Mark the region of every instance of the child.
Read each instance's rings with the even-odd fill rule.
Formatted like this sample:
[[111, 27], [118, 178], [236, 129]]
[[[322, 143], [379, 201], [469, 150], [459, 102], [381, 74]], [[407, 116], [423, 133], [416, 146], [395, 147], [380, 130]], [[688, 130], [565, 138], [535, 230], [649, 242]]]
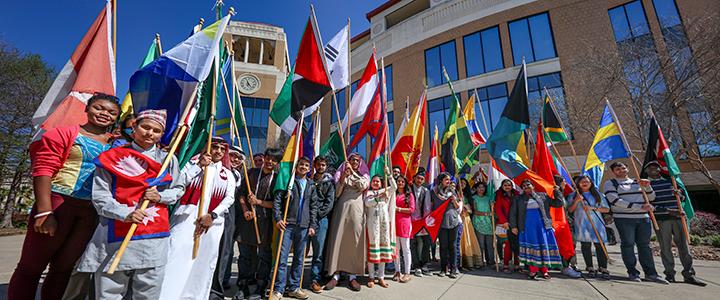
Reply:
[[368, 268], [370, 279], [367, 284], [369, 288], [373, 287], [376, 279], [378, 280], [378, 284], [384, 288], [389, 287], [384, 279], [385, 263], [392, 262], [394, 258], [394, 254], [393, 243], [395, 235], [395, 231], [389, 229], [394, 228], [394, 216], [395, 206], [395, 195], [397, 188], [395, 180], [391, 176], [390, 170], [386, 168], [386, 177], [390, 184], [388, 188], [383, 188], [382, 177], [378, 175], [373, 176], [371, 180], [369, 189], [365, 192], [363, 198], [366, 208], [366, 229], [368, 240]]

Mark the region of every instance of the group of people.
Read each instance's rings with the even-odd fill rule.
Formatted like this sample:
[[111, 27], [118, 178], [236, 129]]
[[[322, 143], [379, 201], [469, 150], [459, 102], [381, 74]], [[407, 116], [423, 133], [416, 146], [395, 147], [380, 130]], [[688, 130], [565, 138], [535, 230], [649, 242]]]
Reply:
[[[50, 130], [30, 146], [35, 200], [19, 262], [7, 289], [10, 300], [33, 299], [43, 272], [49, 267], [40, 291], [41, 299], [222, 299], [231, 282], [231, 268], [237, 241], [238, 289], [235, 299], [280, 299], [284, 296], [301, 299], [310, 297], [302, 288], [303, 260], [312, 253], [309, 290], [316, 293], [335, 288], [343, 279], [352, 291], [361, 291], [360, 276], [367, 274], [366, 288], [390, 286], [385, 277], [386, 264], [394, 264], [393, 282], [406, 283], [414, 277], [431, 276], [430, 266], [439, 246], [439, 266], [434, 275], [456, 279], [463, 268], [501, 269], [504, 273], [521, 272], [531, 279], [550, 278], [549, 270], [559, 269], [569, 277], [581, 277], [574, 255], [561, 254], [553, 224], [552, 207], [566, 211], [572, 233], [572, 245], [579, 241], [587, 275], [609, 280], [606, 220], [614, 221], [621, 245], [622, 258], [630, 280], [641, 282], [638, 259], [647, 281], [662, 283], [676, 282], [672, 246], [677, 247], [683, 267], [683, 282], [699, 285], [706, 285], [696, 278], [676, 199], [684, 195], [660, 174], [660, 164], [654, 161], [644, 166], [650, 179], [629, 179], [626, 165], [617, 161], [609, 166], [613, 176], [599, 190], [588, 176], [576, 176], [572, 188], [559, 176], [552, 196], [536, 190], [531, 180], [521, 181], [519, 188], [507, 178], [497, 187], [480, 174], [456, 180], [450, 173], [440, 173], [429, 185], [423, 168], [407, 179], [399, 168], [388, 168], [370, 177], [370, 171], [360, 155], [352, 152], [335, 172], [323, 156], [298, 158], [289, 187], [276, 188], [280, 175], [277, 169], [284, 151], [270, 147], [246, 164], [244, 152], [221, 138], [213, 138], [210, 144], [182, 167], [177, 158], [158, 143], [165, 132], [166, 114], [161, 110], [146, 110], [124, 121], [114, 135], [112, 131], [121, 111], [116, 97], [97, 93], [86, 102], [87, 123]], [[657, 274], [649, 244], [652, 232], [650, 212], [654, 210], [665, 278]], [[132, 224], [138, 225], [112, 275], [107, 272]], [[438, 216], [439, 228], [414, 228], [412, 224], [421, 224], [432, 215]], [[592, 264], [594, 246], [597, 268]]]

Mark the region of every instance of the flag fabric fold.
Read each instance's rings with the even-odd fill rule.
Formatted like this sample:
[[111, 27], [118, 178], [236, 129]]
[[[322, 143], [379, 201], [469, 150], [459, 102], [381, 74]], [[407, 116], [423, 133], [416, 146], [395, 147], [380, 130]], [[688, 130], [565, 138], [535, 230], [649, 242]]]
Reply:
[[356, 119], [362, 117], [369, 108], [375, 97], [378, 97], [379, 93], [380, 83], [375, 55], [375, 51], [373, 50], [367, 63], [361, 78], [359, 79], [356, 91], [353, 95], [348, 108], [341, 124], [344, 132], [349, 129], [350, 124]]
[[68, 61], [60, 71], [43, 100], [33, 115], [32, 123], [35, 128], [33, 140], [38, 140], [44, 132], [54, 128], [82, 124], [88, 120], [84, 111], [87, 101], [96, 92], [115, 95], [116, 80], [115, 65], [111, 40], [111, 3], [108, 1], [85, 34]]
[[339, 130], [335, 130], [331, 132], [329, 137], [322, 146], [319, 151], [320, 155], [323, 155], [326, 159], [329, 167], [336, 169], [338, 169], [344, 160], [344, 156], [343, 149], [342, 140], [338, 131]]
[[473, 149], [472, 140], [464, 117], [461, 113], [461, 109], [460, 102], [453, 89], [452, 84], [445, 70], [443, 75], [446, 77], [452, 98], [448, 117], [446, 123], [445, 131], [442, 136], [441, 141], [441, 160], [446, 171], [454, 175], [457, 175], [466, 163], [470, 166], [475, 164], [478, 161], [470, 156]]
[[302, 155], [303, 147], [302, 148], [303, 140], [302, 133], [303, 129], [301, 127], [302, 122], [298, 122], [288, 142], [282, 158], [278, 165], [278, 171], [277, 180], [275, 185], [273, 191], [283, 190], [288, 191], [292, 190], [292, 185], [295, 180], [291, 180], [294, 176], [294, 165], [300, 155]]
[[601, 181], [603, 174], [605, 163], [611, 160], [631, 157], [625, 146], [622, 139], [620, 129], [611, 112], [611, 108], [608, 102], [603, 111], [595, 137], [589, 151], [583, 170], [583, 174], [588, 175], [597, 186], [601, 186]]
[[426, 167], [427, 173], [426, 180], [429, 186], [433, 186], [435, 178], [437, 177], [442, 170], [438, 151], [439, 147], [439, 132], [436, 123], [434, 127], [434, 132], [433, 139], [431, 142], [430, 153], [427, 168]]
[[[140, 66], [140, 70], [141, 69], [162, 55], [160, 44], [159, 37], [156, 37], [153, 41], [146, 54]], [[121, 111], [120, 120], [124, 120], [129, 114], [135, 113], [132, 98], [132, 94], [129, 92], [127, 92], [122, 103], [121, 107]]]
[[394, 166], [399, 166], [406, 178], [412, 178], [418, 170], [421, 155], [424, 144], [425, 130], [427, 119], [427, 111], [426, 107], [427, 103], [425, 91], [423, 93], [420, 100], [419, 106], [416, 106], [411, 115], [400, 129], [391, 152], [391, 158]]
[[542, 110], [542, 114], [543, 126], [547, 135], [548, 141], [555, 143], [561, 142], [568, 141], [568, 138], [560, 121], [560, 119], [556, 112], [553, 108], [550, 97], [549, 95], [545, 95], [544, 102]]
[[349, 85], [348, 44], [349, 26], [346, 25], [328, 42], [324, 49], [326, 64], [328, 67], [332, 84], [335, 89], [343, 88]]

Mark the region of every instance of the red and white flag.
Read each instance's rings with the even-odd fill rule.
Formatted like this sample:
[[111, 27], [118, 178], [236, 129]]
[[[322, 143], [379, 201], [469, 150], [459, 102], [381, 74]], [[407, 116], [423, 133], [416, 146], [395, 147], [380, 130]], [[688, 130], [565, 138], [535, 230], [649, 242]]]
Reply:
[[111, 5], [109, 1], [97, 17], [75, 50], [70, 59], [59, 73], [42, 102], [33, 116], [32, 122], [36, 129], [33, 140], [39, 139], [45, 131], [58, 127], [82, 124], [86, 122], [87, 118], [84, 110], [88, 99], [96, 92], [115, 95], [115, 65], [111, 40]]
[[373, 99], [376, 95], [376, 92], [380, 86], [380, 84], [375, 56], [375, 51], [373, 48], [373, 52], [371, 55], [361, 78], [358, 83], [357, 90], [353, 95], [345, 116], [342, 122], [343, 130], [348, 130], [349, 124], [352, 124], [353, 120], [362, 117], [366, 112]]
[[426, 180], [428, 184], [432, 186], [436, 177], [438, 176], [441, 171], [440, 161], [439, 156], [438, 149], [439, 145], [438, 140], [438, 131], [437, 124], [435, 124], [433, 141], [431, 142], [430, 157], [428, 163]]

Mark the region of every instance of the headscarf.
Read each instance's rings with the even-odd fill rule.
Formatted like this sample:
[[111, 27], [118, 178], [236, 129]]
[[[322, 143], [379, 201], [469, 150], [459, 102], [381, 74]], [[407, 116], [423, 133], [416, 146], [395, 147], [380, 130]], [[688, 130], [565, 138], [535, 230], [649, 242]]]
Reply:
[[359, 153], [353, 152], [348, 156], [348, 160], [342, 163], [338, 169], [335, 173], [334, 178], [335, 182], [339, 182], [340, 179], [346, 168], [350, 167], [349, 164], [349, 160], [351, 157], [356, 156], [360, 159], [359, 166], [357, 172], [360, 176], [365, 177], [366, 180], [370, 181], [369, 173], [369, 169], [367, 165], [362, 158]]
[[[232, 166], [231, 166], [229, 153], [230, 147], [228, 143], [221, 137], [212, 137], [212, 143], [218, 143], [222, 145], [225, 149], [225, 151], [224, 155], [220, 161], [223, 167], [228, 168], [226, 169], [232, 170]], [[191, 158], [191, 161], [195, 163], [199, 161], [200, 156], [204, 153], [208, 152], [207, 146], [205, 147], [204, 147], [202, 151]]]

